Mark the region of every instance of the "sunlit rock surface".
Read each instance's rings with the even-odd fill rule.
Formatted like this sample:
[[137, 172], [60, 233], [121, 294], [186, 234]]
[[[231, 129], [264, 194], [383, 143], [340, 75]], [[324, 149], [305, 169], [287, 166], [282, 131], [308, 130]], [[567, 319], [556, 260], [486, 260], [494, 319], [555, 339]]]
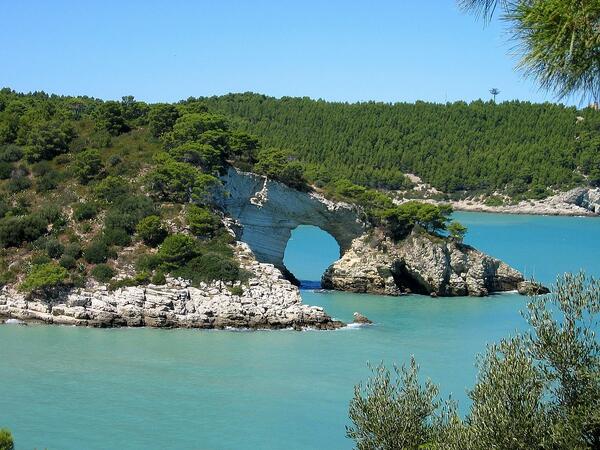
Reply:
[[359, 215], [355, 206], [344, 203], [330, 201], [317, 194], [301, 192], [280, 183], [254, 174], [241, 172], [231, 168], [223, 179], [225, 194], [218, 199], [225, 211], [233, 218], [239, 222], [238, 238], [249, 245], [259, 261], [272, 264], [279, 268], [284, 268], [283, 259], [286, 246], [291, 235], [291, 231], [300, 225], [311, 225], [316, 226], [332, 235], [339, 245], [342, 255], [351, 245], [353, 240], [364, 233], [365, 226], [359, 219]]
[[521, 273], [499, 260], [483, 253], [469, 246], [427, 234], [421, 231], [413, 231], [406, 239], [396, 242], [375, 233], [366, 234], [354, 240], [350, 249], [337, 261], [328, 268], [323, 277], [322, 283], [325, 288], [347, 291], [391, 295], [400, 295], [404, 293], [414, 293], [441, 296], [484, 296], [493, 292], [517, 290], [524, 280]]

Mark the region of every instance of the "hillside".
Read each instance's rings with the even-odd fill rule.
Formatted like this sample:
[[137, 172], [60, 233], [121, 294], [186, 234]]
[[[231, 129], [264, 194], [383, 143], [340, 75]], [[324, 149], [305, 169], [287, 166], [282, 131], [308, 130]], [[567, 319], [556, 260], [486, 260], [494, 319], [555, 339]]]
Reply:
[[477, 101], [471, 103], [459, 102], [444, 104], [424, 103], [335, 103], [305, 98], [276, 98], [247, 93], [201, 99], [212, 109], [236, 118], [236, 126], [260, 136], [266, 145], [289, 149], [306, 167], [307, 177], [318, 185], [325, 185], [342, 177], [362, 186], [391, 189], [404, 189], [411, 184], [403, 174], [415, 174], [434, 187], [456, 199], [468, 195], [502, 193], [514, 200], [525, 198], [542, 198], [555, 191], [565, 190], [576, 185], [600, 185], [600, 112], [587, 108], [581, 110], [551, 103], [537, 104], [516, 101], [500, 103]]
[[[225, 212], [215, 204], [215, 196], [222, 191], [220, 178], [232, 166], [264, 175], [301, 191], [310, 190], [301, 164], [287, 152], [277, 148], [263, 147], [256, 137], [233, 129], [227, 116], [209, 111], [205, 101], [190, 100], [176, 104], [147, 104], [126, 96], [119, 102], [80, 97], [63, 97], [43, 93], [21, 94], [4, 88], [0, 94], [0, 286], [11, 285], [23, 292], [50, 297], [60, 294], [63, 288], [82, 287], [94, 280], [113, 289], [150, 283], [162, 285], [168, 275], [189, 280], [193, 286], [216, 281], [227, 283], [238, 295], [242, 289], [238, 284], [253, 275], [241, 266], [233, 235], [224, 224]], [[400, 235], [416, 224], [430, 224], [441, 231], [448, 218], [448, 211], [429, 205], [396, 208], [388, 196], [342, 181], [329, 188], [331, 196], [351, 200], [361, 205], [367, 221], [374, 225], [387, 227], [390, 233]]]

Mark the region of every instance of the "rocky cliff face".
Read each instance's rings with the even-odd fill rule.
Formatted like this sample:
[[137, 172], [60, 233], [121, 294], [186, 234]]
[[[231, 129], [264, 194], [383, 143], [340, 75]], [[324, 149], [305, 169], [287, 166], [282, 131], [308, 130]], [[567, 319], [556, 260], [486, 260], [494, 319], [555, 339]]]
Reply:
[[238, 253], [243, 267], [254, 274], [247, 284], [241, 287], [244, 292], [239, 295], [232, 293], [230, 287], [218, 282], [196, 288], [181, 280], [169, 279], [166, 285], [151, 285], [124, 288], [111, 292], [103, 284], [66, 292], [56, 300], [26, 297], [22, 294], [6, 287], [0, 293], [0, 318], [59, 324], [101, 327], [132, 326], [206, 328], [296, 328], [311, 327], [319, 329], [334, 329], [343, 326], [341, 322], [333, 320], [319, 307], [304, 305], [296, 287], [282, 277], [281, 272], [272, 265], [257, 262], [249, 249], [243, 244], [238, 244]]
[[301, 192], [282, 184], [251, 173], [246, 173], [230, 168], [226, 176], [222, 178], [226, 195], [218, 196], [217, 201], [227, 213], [239, 223], [238, 238], [248, 244], [259, 261], [272, 264], [281, 269], [285, 270], [283, 262], [284, 252], [292, 230], [300, 225], [314, 225], [330, 233], [337, 240], [342, 253], [350, 247], [353, 239], [364, 233], [365, 226], [359, 219], [357, 209], [351, 204], [330, 201], [317, 194]]
[[524, 280], [522, 274], [496, 258], [491, 257], [469, 246], [435, 237], [420, 231], [415, 230], [405, 239], [397, 243], [376, 233], [366, 234], [354, 240], [350, 249], [336, 262], [329, 267], [322, 279], [323, 287], [338, 290], [389, 295], [400, 295], [406, 292], [444, 296], [482, 296], [499, 291], [517, 290]]

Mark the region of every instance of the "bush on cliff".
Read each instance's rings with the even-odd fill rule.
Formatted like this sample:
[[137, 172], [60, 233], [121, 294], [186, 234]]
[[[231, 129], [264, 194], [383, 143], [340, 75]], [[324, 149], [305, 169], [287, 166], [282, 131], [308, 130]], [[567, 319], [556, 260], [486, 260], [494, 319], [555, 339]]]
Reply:
[[115, 275], [115, 271], [109, 266], [105, 264], [98, 264], [89, 272], [97, 281], [102, 282], [109, 282]]
[[171, 267], [178, 267], [184, 264], [191, 259], [199, 254], [198, 242], [195, 238], [182, 234], [173, 234], [166, 238], [161, 245], [157, 254], [161, 261], [163, 263]]
[[213, 213], [207, 208], [192, 204], [188, 207], [186, 215], [186, 220], [192, 233], [198, 236], [208, 236], [212, 234], [221, 226], [221, 219]]
[[166, 237], [168, 233], [166, 229], [163, 225], [160, 217], [154, 215], [146, 217], [139, 222], [136, 227], [136, 232], [139, 238], [146, 244], [152, 247], [159, 245]]
[[39, 290], [44, 291], [61, 285], [68, 278], [68, 273], [65, 268], [53, 262], [49, 262], [47, 263], [33, 266], [25, 278], [21, 285], [21, 289], [28, 292]]

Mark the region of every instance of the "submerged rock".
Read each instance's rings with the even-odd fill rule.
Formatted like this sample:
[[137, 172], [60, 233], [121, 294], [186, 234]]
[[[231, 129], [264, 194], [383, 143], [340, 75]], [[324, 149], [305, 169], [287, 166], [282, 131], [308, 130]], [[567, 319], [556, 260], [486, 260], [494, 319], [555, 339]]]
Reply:
[[322, 283], [325, 288], [346, 291], [390, 295], [400, 295], [407, 292], [437, 296], [484, 296], [494, 292], [515, 290], [524, 279], [522, 274], [501, 261], [464, 244], [434, 236], [419, 230], [414, 230], [407, 238], [398, 242], [376, 233], [366, 234], [354, 240], [350, 249], [337, 261], [329, 267], [323, 276]]
[[360, 324], [372, 324], [373, 322], [365, 316], [357, 312], [354, 312], [353, 314], [354, 320], [353, 318], [353, 323]]
[[519, 294], [528, 296], [548, 294], [550, 291], [548, 288], [539, 283], [532, 281], [526, 280], [519, 283], [517, 287], [517, 290]]

